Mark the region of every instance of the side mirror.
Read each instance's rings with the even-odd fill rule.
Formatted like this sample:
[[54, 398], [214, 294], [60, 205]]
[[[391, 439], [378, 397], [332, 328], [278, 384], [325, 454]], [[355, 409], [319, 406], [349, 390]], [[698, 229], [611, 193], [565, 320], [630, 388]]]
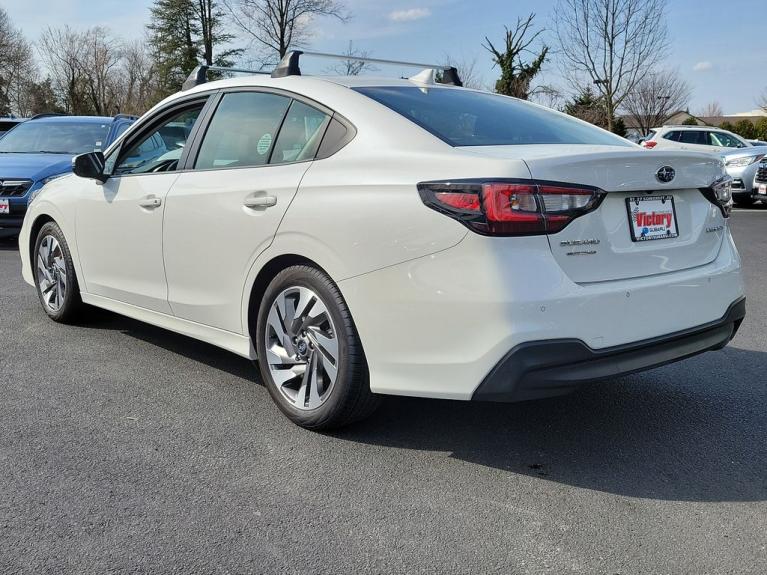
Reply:
[[73, 173], [80, 177], [97, 180], [103, 183], [109, 178], [104, 173], [105, 162], [103, 153], [99, 151], [77, 155], [73, 160]]

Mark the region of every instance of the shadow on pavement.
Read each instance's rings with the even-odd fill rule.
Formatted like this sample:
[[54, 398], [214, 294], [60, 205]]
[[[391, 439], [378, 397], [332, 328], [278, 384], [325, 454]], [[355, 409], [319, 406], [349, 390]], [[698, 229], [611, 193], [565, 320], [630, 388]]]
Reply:
[[[767, 353], [730, 347], [647, 373], [585, 387], [568, 397], [515, 404], [494, 404], [387, 397], [379, 411], [369, 421], [329, 434], [337, 440], [394, 448], [448, 452], [455, 459], [504, 471], [569, 485], [633, 497], [686, 501], [767, 501], [767, 385], [763, 374], [767, 363]], [[249, 361], [201, 342], [106, 312], [90, 327], [113, 329], [249, 381], [261, 384], [256, 368]]]
[[[396, 398], [390, 398], [372, 420], [333, 435], [349, 441], [407, 449], [444, 451], [458, 460], [583, 488], [633, 497], [686, 501], [767, 501], [767, 386], [763, 373], [767, 365], [767, 353], [728, 348], [639, 375], [584, 387], [574, 394], [556, 399], [513, 404], [487, 404]], [[723, 354], [727, 364], [737, 364], [723, 379], [720, 375]]]

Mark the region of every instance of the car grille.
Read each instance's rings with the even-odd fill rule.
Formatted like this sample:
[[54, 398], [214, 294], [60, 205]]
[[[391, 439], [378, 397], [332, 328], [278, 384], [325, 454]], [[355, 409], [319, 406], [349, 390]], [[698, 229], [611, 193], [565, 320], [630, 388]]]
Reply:
[[767, 182], [767, 163], [760, 163], [754, 180], [762, 182]]
[[33, 182], [30, 180], [8, 178], [0, 180], [0, 197], [19, 197], [24, 196], [31, 186]]

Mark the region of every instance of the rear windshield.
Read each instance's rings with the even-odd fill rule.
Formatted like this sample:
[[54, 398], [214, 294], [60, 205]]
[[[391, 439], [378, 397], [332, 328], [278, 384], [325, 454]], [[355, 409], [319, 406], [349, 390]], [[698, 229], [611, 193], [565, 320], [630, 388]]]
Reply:
[[392, 109], [453, 146], [483, 146], [539, 144], [574, 144], [632, 146], [627, 140], [559, 113], [516, 99], [488, 93], [446, 88], [424, 88], [400, 86], [395, 87], [359, 87], [355, 90]]
[[19, 125], [5, 135], [0, 142], [0, 152], [9, 153], [59, 153], [72, 155], [94, 151], [102, 148], [109, 129], [109, 124], [96, 122], [62, 122], [29, 121]]

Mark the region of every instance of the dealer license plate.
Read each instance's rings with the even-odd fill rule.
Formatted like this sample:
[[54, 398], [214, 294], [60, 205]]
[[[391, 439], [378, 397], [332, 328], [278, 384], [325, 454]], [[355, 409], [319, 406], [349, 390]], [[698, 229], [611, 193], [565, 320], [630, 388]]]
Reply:
[[678, 237], [677, 223], [673, 195], [659, 195], [657, 196], [640, 196], [626, 198], [632, 240], [636, 242], [643, 241], [667, 239]]

